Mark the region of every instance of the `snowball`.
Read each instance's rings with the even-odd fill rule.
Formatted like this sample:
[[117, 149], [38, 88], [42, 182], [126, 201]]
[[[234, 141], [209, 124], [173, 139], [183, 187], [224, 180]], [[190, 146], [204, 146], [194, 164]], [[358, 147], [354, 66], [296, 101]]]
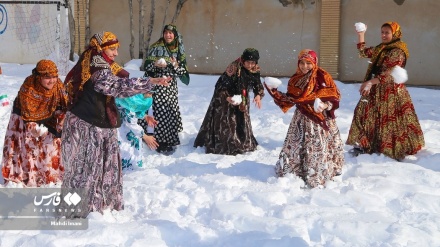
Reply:
[[158, 61], [158, 64], [165, 65], [166, 65], [166, 62], [164, 58], [160, 58]]
[[265, 83], [269, 89], [276, 88], [280, 85], [282, 84], [281, 80], [278, 79], [273, 77], [265, 77], [265, 80], [264, 78]]
[[316, 98], [314, 102], [314, 111], [317, 112], [318, 112], [320, 104], [321, 103], [323, 102], [318, 98]]
[[48, 132], [48, 130], [45, 126], [41, 125], [37, 125], [39, 126], [36, 126], [36, 131], [40, 137], [41, 136], [42, 136]]
[[235, 104], [240, 104], [242, 102], [242, 98], [241, 95], [233, 95], [235, 96], [231, 97], [231, 99], [234, 103]]
[[366, 26], [365, 24], [361, 22], [356, 22], [358, 23], [355, 23], [356, 30], [357, 32], [361, 32], [366, 31]]
[[407, 71], [403, 68], [399, 66], [395, 66], [391, 71], [391, 76], [393, 77], [394, 81], [394, 82], [399, 84], [404, 83], [408, 80], [408, 76]]

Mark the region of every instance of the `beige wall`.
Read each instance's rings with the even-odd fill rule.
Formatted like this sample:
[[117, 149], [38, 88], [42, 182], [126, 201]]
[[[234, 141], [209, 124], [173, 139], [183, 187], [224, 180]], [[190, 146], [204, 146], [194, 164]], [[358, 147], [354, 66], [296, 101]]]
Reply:
[[[197, 73], [218, 74], [224, 71], [228, 63], [240, 56], [244, 48], [253, 47], [260, 51], [260, 63], [263, 75], [290, 76], [296, 68], [296, 58], [299, 51], [304, 48], [319, 49], [319, 3], [307, 5], [304, 11], [301, 6], [291, 6], [285, 7], [277, 0], [189, 0], [185, 4], [176, 22], [178, 29], [183, 35], [190, 73]], [[103, 30], [115, 32], [122, 44], [118, 62], [123, 63], [129, 61], [129, 45], [130, 41], [128, 1], [110, 0], [93, 0], [91, 4], [91, 32], [93, 33]], [[156, 0], [156, 25], [152, 35], [151, 43], [160, 38], [166, 1]], [[145, 13], [146, 19], [148, 21], [150, 10], [150, 0], [144, 0], [147, 9]], [[175, 10], [175, 7], [168, 9], [167, 23], [171, 20]], [[135, 22], [136, 26], [135, 30], [136, 42], [138, 35], [138, 18]], [[136, 16], [138, 12], [138, 2], [133, 0]], [[177, 1], [172, 0], [170, 5], [175, 6]], [[136, 44], [136, 55], [138, 49]]]
[[[277, 0], [187, 0], [176, 22], [179, 31], [183, 34], [190, 73], [198, 73], [217, 74], [222, 73], [229, 62], [238, 57], [245, 48], [254, 47], [260, 50], [262, 75], [283, 76], [290, 76], [296, 68], [296, 56], [301, 49], [310, 48], [320, 53], [321, 11], [322, 3], [329, 0], [304, 0], [305, 6], [295, 5], [284, 6]], [[436, 0], [341, 0], [340, 42], [338, 60], [339, 68], [335, 78], [344, 81], [361, 81], [368, 66], [368, 60], [358, 58], [356, 47], [357, 37], [354, 31], [354, 23], [360, 21], [368, 25], [366, 40], [369, 45], [377, 45], [380, 41], [380, 25], [390, 19], [398, 22], [402, 25], [403, 38], [408, 44], [410, 55], [407, 66], [409, 77], [408, 84], [421, 85], [440, 85], [438, 58], [440, 54], [439, 40], [440, 28], [437, 16], [440, 10], [440, 1]], [[92, 0], [90, 11], [90, 21], [92, 34], [98, 31], [107, 30], [116, 33], [122, 44], [118, 62], [124, 63], [130, 60], [128, 49], [130, 41], [128, 1], [112, 0]], [[156, 24], [150, 42], [156, 41], [160, 37], [166, 0], [156, 0]], [[138, 30], [138, 1], [134, 0], [135, 16], [135, 34], [137, 42]], [[146, 5], [145, 18], [148, 23], [150, 11], [150, 0], [144, 0]], [[175, 7], [168, 9], [167, 23], [171, 20]], [[171, 0], [171, 6], [175, 6], [178, 0]], [[139, 50], [136, 42], [135, 53]]]

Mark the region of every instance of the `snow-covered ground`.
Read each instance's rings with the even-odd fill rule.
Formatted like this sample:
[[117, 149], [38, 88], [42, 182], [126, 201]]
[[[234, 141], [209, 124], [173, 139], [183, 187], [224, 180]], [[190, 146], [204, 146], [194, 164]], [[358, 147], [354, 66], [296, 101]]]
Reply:
[[[413, 87], [409, 88], [425, 137], [426, 147], [417, 154], [399, 162], [380, 155], [361, 155], [355, 158], [345, 154], [346, 161], [342, 175], [327, 183], [327, 187], [323, 189], [302, 189], [304, 182], [293, 175], [281, 178], [274, 177], [274, 168], [294, 110], [283, 114], [269, 96], [263, 98], [261, 111], [251, 106], [251, 115], [254, 134], [260, 145], [255, 152], [234, 156], [206, 154], [202, 148], [194, 148], [193, 143], [205, 114], [218, 76], [196, 75], [192, 74], [189, 86], [179, 83], [179, 99], [183, 121], [182, 143], [172, 156], [164, 156], [144, 148], [144, 167], [124, 173], [124, 190], [125, 210], [120, 212], [90, 213], [88, 230], [74, 231], [0, 231], [0, 246], [214, 246], [379, 246], [383, 247], [412, 246], [440, 246], [440, 109], [438, 105], [438, 90]], [[346, 84], [336, 82], [342, 94], [341, 108], [337, 111], [337, 122], [344, 142], [347, 137], [355, 106], [359, 98], [359, 84]], [[35, 65], [0, 64], [3, 73], [0, 77], [0, 95], [5, 94], [12, 101], [25, 77], [30, 74]], [[12, 105], [4, 107], [0, 106], [0, 142], [1, 148]], [[133, 76], [142, 76], [139, 60], [134, 60], [125, 65]], [[285, 91], [288, 78], [281, 78], [283, 83], [279, 90]]]

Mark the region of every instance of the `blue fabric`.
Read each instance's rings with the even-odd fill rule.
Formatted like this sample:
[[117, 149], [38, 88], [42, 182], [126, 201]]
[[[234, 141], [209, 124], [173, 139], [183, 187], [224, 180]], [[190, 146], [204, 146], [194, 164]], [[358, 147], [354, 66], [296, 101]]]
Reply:
[[128, 110], [135, 113], [137, 118], [142, 118], [144, 117], [146, 112], [151, 106], [153, 102], [153, 98], [151, 97], [145, 98], [143, 94], [137, 94], [135, 95], [130, 97], [124, 98], [116, 98], [116, 103]]

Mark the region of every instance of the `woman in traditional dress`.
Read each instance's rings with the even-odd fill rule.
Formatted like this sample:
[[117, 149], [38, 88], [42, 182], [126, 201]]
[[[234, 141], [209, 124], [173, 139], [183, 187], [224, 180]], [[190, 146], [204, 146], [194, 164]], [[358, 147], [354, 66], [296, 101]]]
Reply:
[[401, 40], [402, 33], [399, 24], [395, 22], [387, 22], [381, 26], [382, 43], [374, 47], [366, 47], [364, 39], [365, 30], [358, 33], [359, 42], [357, 46], [360, 56], [371, 59], [363, 82], [360, 88], [361, 97], [354, 111], [353, 119], [346, 144], [347, 144], [355, 147], [350, 151], [355, 155], [362, 153], [380, 153], [397, 160], [402, 160], [405, 156], [417, 153], [424, 145], [424, 137], [410, 95], [402, 81], [395, 81], [392, 71], [397, 66], [404, 68], [409, 55], [406, 43]]
[[[153, 96], [154, 100], [153, 105], [153, 110], [154, 116], [158, 122], [157, 126], [154, 129], [154, 136], [159, 145], [155, 151], [166, 154], [171, 154], [180, 143], [178, 133], [182, 131], [182, 122], [178, 100], [178, 93], [177, 78], [180, 78], [181, 82], [187, 85], [189, 84], [189, 76], [187, 68], [185, 51], [181, 36], [175, 25], [169, 24], [163, 28], [162, 37], [149, 47], [148, 54], [144, 64], [145, 76], [156, 77], [163, 77], [161, 76], [173, 77], [169, 87], [156, 86]], [[145, 120], [140, 119], [139, 123], [144, 129], [146, 133], [148, 125]]]
[[123, 210], [123, 204], [122, 167], [118, 142], [117, 128], [122, 124], [115, 103], [115, 97], [127, 97], [137, 94], [150, 92], [154, 85], [166, 85], [170, 78], [128, 78], [127, 72], [114, 61], [118, 53], [119, 42], [116, 36], [110, 32], [101, 32], [96, 34], [90, 39], [89, 46], [82, 54], [79, 60], [66, 77], [65, 81], [69, 98], [69, 110], [66, 114], [62, 138], [62, 155], [65, 171], [62, 188], [81, 188], [86, 190], [87, 196], [87, 208], [83, 208], [77, 217], [85, 217], [92, 211], [102, 212], [106, 209]]
[[142, 167], [143, 160], [142, 149], [142, 141], [143, 139], [150, 149], [156, 149], [158, 145], [153, 136], [147, 136], [148, 133], [144, 133], [144, 129], [138, 124], [138, 119], [145, 119], [150, 127], [154, 127], [157, 123], [153, 117], [146, 114], [153, 102], [152, 93], [147, 93], [145, 94], [139, 94], [125, 98], [116, 98], [116, 104], [121, 117], [122, 124], [118, 131], [118, 137], [121, 154], [122, 164], [122, 169], [137, 167]]
[[[253, 134], [249, 111], [250, 107], [250, 97], [249, 92], [252, 91], [254, 95], [253, 101], [258, 108], [261, 108], [261, 100], [264, 95], [264, 88], [260, 79], [260, 68], [258, 64], [259, 56], [258, 50], [251, 48], [247, 48], [240, 57], [228, 65], [225, 72], [219, 78], [215, 86], [214, 93], [204, 119], [194, 143], [194, 147], [205, 147], [206, 153], [234, 155], [254, 151], [258, 144]], [[239, 100], [234, 99], [239, 95]]]
[[296, 109], [288, 130], [287, 135], [276, 165], [276, 175], [280, 177], [284, 176], [289, 173], [293, 173], [302, 178], [308, 187], [320, 187], [324, 186], [326, 181], [331, 179], [335, 176], [340, 175], [344, 164], [343, 143], [340, 137], [340, 133], [335, 120], [335, 110], [339, 108], [340, 97], [340, 93], [330, 74], [318, 66], [318, 59], [316, 53], [312, 50], [306, 49], [301, 51], [298, 57], [298, 66], [296, 72], [289, 80], [287, 89], [287, 93], [283, 93], [274, 88], [269, 88], [265, 85], [269, 93], [274, 99], [275, 104], [279, 106], [283, 112], [287, 112], [292, 106], [296, 105]]
[[22, 183], [28, 187], [37, 187], [51, 183], [61, 183], [64, 171], [64, 167], [60, 157], [61, 135], [62, 126], [67, 105], [67, 96], [62, 82], [58, 77], [58, 70], [56, 64], [49, 60], [41, 60], [37, 64], [31, 75], [27, 77], [22, 85], [14, 102], [10, 119], [6, 132], [3, 148], [2, 171], [5, 184], [9, 182]]

